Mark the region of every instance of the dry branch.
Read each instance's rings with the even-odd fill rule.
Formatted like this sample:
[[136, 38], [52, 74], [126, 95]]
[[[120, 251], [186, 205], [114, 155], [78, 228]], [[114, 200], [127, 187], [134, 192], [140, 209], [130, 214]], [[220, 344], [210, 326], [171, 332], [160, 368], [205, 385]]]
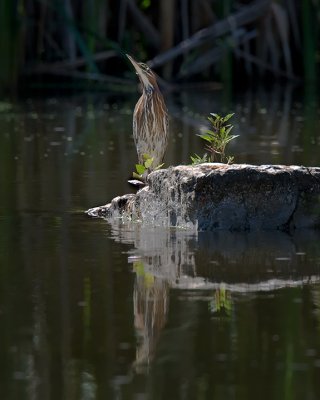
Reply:
[[257, 33], [255, 29], [247, 33], [244, 29], [239, 29], [231, 34], [233, 35], [225, 39], [227, 43], [228, 41], [228, 46], [224, 46], [218, 45], [201, 55], [196, 58], [195, 61], [184, 67], [181, 71], [179, 75], [181, 77], [186, 77], [197, 73], [202, 71], [206, 68], [217, 62], [222, 58], [225, 53], [226, 49], [234, 49], [239, 45], [249, 41], [256, 37]]
[[266, 13], [270, 5], [270, 0], [259, 0], [248, 6], [242, 7], [241, 10], [220, 21], [216, 22], [215, 24], [196, 33], [188, 39], [182, 41], [175, 47], [157, 56], [148, 62], [149, 65], [154, 68], [160, 66], [177, 57], [188, 52], [193, 49], [203, 45], [206, 41], [215, 39], [232, 31], [237, 28], [252, 22], [256, 20]]

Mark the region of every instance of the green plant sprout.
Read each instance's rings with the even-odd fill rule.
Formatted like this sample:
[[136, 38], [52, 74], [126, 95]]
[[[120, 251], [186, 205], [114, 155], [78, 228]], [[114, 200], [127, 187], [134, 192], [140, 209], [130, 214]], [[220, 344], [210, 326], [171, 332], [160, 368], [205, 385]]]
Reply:
[[207, 153], [205, 153], [202, 157], [197, 154], [194, 154], [194, 156], [190, 156], [192, 163], [192, 165], [196, 165], [204, 163], [210, 162]]
[[227, 123], [234, 114], [234, 113], [227, 114], [224, 118], [214, 113], [210, 113], [211, 117], [210, 115], [208, 118], [212, 125], [212, 129], [208, 130], [204, 133], [196, 135], [202, 139], [207, 142], [205, 149], [209, 153], [205, 153], [203, 158], [196, 154], [193, 156], [191, 156], [192, 165], [195, 165], [207, 162], [213, 162], [218, 161], [222, 163], [226, 162], [226, 163], [230, 164], [234, 162], [234, 157], [226, 155], [226, 148], [230, 141], [238, 137], [240, 135], [231, 135], [231, 130], [233, 129], [233, 125]]
[[146, 176], [151, 170], [154, 171], [160, 169], [165, 164], [161, 164], [155, 167], [152, 167], [153, 162], [154, 158], [147, 154], [143, 154], [143, 164], [135, 164], [136, 172], [133, 172], [133, 177], [140, 180], [144, 180]]

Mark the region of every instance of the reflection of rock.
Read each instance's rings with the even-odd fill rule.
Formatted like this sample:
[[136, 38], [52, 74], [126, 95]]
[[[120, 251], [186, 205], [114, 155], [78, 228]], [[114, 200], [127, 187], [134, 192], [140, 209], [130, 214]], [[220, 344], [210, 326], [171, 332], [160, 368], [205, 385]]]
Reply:
[[[136, 224], [113, 224], [113, 237], [118, 241], [134, 244], [135, 249], [131, 251], [133, 260], [137, 257], [143, 262], [144, 270], [156, 277], [166, 280], [170, 287], [199, 289], [219, 288], [222, 283], [226, 284], [226, 289], [233, 291], [247, 291], [270, 290], [286, 286], [298, 285], [309, 282], [320, 281], [320, 250], [315, 250], [320, 240], [320, 235], [318, 231], [299, 230], [291, 236], [282, 232], [253, 232], [249, 233], [231, 232], [204, 232], [193, 235], [184, 230], [146, 227]], [[314, 255], [315, 251], [319, 251], [319, 258], [315, 262]], [[308, 255], [312, 248], [313, 258]]]
[[[133, 263], [133, 269], [136, 275], [134, 290], [134, 323], [138, 338], [136, 357], [134, 367], [137, 372], [144, 371], [154, 356], [159, 337], [167, 319], [169, 303], [169, 288], [188, 289], [187, 301], [190, 296], [190, 289], [198, 297], [207, 302], [213, 318], [230, 318], [233, 312], [233, 292], [269, 291], [290, 286], [299, 286], [307, 283], [320, 282], [320, 249], [318, 245], [320, 238], [320, 232], [303, 230], [297, 232], [292, 236], [282, 232], [258, 232], [254, 233], [226, 232], [205, 232], [192, 234], [186, 230], [148, 227], [139, 224], [125, 223], [119, 218], [111, 223], [112, 237], [117, 241], [135, 246], [130, 252], [129, 261]], [[187, 292], [182, 292], [181, 296]]]
[[298, 284], [314, 278], [318, 279], [320, 272], [320, 265], [309, 257], [310, 248], [320, 240], [320, 233], [316, 231], [301, 230], [290, 236], [282, 232], [233, 233], [226, 234], [218, 233], [203, 233], [198, 236], [199, 247], [203, 250], [196, 253], [195, 260], [197, 267], [197, 274], [211, 282], [225, 282], [240, 290], [251, 287], [252, 290], [269, 290], [276, 286]]
[[262, 230], [276, 229], [287, 230], [293, 228], [320, 227], [320, 168], [309, 168], [294, 166], [264, 166], [212, 164], [204, 164], [197, 166], [180, 166], [154, 172], [148, 176], [148, 185], [135, 195], [126, 195], [114, 199], [110, 205], [89, 210], [88, 214], [93, 215], [114, 217], [123, 216], [135, 220], [140, 220], [146, 224], [168, 226], [176, 226], [200, 230]]

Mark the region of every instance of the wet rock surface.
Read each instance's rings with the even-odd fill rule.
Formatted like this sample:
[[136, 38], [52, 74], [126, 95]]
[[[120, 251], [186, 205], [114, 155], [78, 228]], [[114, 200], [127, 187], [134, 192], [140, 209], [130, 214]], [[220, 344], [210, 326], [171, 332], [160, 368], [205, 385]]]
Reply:
[[229, 230], [233, 231], [252, 230], [290, 230], [302, 228], [320, 228], [320, 167], [311, 167], [269, 165], [257, 166], [242, 164], [237, 165], [215, 164], [208, 163], [195, 166], [179, 166], [153, 172], [148, 177], [147, 186], [136, 193], [117, 197], [109, 204], [91, 209], [87, 211], [88, 215], [109, 218], [124, 218], [155, 226], [168, 226], [179, 227], [196, 230]]

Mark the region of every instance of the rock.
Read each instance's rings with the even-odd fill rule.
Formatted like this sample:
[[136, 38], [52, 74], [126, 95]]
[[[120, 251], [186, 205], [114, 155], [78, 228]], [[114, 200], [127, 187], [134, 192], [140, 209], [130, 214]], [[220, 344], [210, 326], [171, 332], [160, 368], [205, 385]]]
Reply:
[[134, 200], [135, 194], [126, 194], [128, 195], [118, 196], [111, 201], [111, 203], [105, 205], [92, 208], [87, 210], [86, 212], [89, 216], [94, 217], [101, 217], [106, 218], [110, 217], [115, 218], [121, 218], [124, 214], [124, 213], [128, 214], [129, 210], [128, 204]]
[[207, 163], [196, 166], [178, 166], [153, 172], [148, 176], [147, 186], [140, 190], [134, 195], [127, 195], [115, 198], [109, 205], [88, 210], [89, 215], [111, 217], [120, 217], [153, 225], [180, 227], [195, 230], [229, 230], [233, 231], [250, 230], [290, 230], [298, 228], [320, 228], [320, 168], [311, 168], [296, 166], [267, 165], [257, 166], [242, 164], [229, 165], [214, 163]]

